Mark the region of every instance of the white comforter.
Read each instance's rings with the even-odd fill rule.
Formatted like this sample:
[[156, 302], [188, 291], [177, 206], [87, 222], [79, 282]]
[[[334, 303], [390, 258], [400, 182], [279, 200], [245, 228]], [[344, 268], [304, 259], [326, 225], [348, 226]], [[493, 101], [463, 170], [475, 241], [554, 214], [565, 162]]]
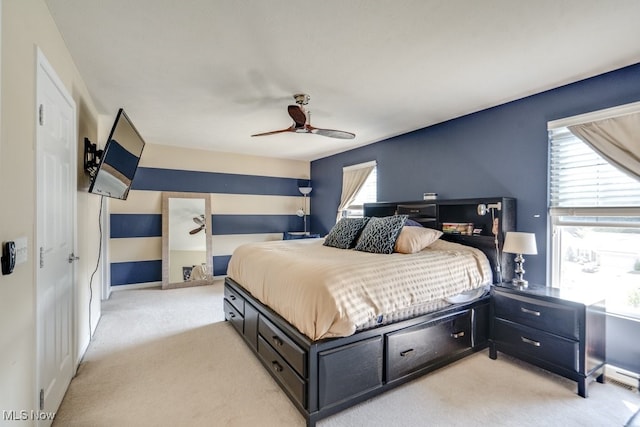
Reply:
[[359, 330], [436, 310], [448, 304], [445, 299], [473, 289], [483, 288], [492, 281], [490, 263], [479, 249], [439, 240], [417, 254], [377, 254], [322, 246], [323, 239], [300, 239], [247, 244], [239, 247], [234, 251], [228, 267], [228, 275], [264, 304], [270, 307], [312, 340], [350, 335]]

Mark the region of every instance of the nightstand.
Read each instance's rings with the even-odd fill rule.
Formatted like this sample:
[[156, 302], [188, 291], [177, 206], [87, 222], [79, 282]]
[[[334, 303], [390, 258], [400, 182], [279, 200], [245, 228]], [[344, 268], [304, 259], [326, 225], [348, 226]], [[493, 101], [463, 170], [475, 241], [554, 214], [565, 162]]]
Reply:
[[321, 234], [306, 232], [284, 232], [283, 235], [283, 240], [308, 239], [311, 238], [319, 238]]
[[594, 378], [600, 383], [604, 382], [606, 318], [604, 297], [583, 291], [579, 292], [531, 284], [526, 288], [516, 288], [507, 283], [493, 286], [491, 292], [490, 349], [490, 357], [496, 360], [498, 351], [505, 353], [575, 381], [578, 383], [578, 394], [583, 397], [587, 397], [587, 383]]

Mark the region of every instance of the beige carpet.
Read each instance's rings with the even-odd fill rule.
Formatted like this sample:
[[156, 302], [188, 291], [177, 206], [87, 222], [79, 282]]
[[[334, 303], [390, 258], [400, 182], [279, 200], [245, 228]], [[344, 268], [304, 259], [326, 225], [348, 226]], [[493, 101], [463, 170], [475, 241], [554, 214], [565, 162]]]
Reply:
[[[170, 290], [149, 289], [114, 292], [110, 300], [103, 304], [103, 315], [94, 338], [57, 414], [54, 426], [305, 426], [304, 420], [230, 325], [223, 321], [221, 282], [211, 286]], [[500, 354], [495, 362], [484, 351], [319, 422], [318, 427], [359, 426], [461, 426], [487, 425], [496, 426], [620, 426], [640, 407], [640, 395], [611, 384], [592, 383], [589, 388], [590, 398], [577, 397], [575, 383]]]

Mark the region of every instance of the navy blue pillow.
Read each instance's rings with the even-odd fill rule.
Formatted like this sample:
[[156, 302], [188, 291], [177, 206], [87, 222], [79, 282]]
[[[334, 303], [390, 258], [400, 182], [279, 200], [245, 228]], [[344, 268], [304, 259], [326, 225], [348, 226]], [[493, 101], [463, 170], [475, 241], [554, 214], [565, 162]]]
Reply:
[[405, 226], [414, 226], [423, 227], [423, 225], [416, 221], [409, 218], [408, 218], [405, 223]]
[[369, 219], [367, 216], [362, 218], [341, 218], [339, 222], [335, 225], [326, 237], [323, 245], [334, 247], [341, 249], [349, 249], [353, 248], [361, 232], [366, 225]]

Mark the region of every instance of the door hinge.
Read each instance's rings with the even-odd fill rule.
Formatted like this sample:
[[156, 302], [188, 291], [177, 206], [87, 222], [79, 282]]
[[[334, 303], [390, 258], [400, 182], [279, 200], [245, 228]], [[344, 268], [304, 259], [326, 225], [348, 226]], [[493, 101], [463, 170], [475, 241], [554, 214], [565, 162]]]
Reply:
[[44, 125], [44, 105], [40, 103], [38, 113], [39, 117], [38, 122], [39, 120], [39, 125], [42, 126]]
[[40, 247], [39, 256], [39, 264], [40, 268], [43, 268], [44, 266], [44, 247]]
[[39, 404], [41, 412], [43, 409], [44, 411], [44, 389], [41, 389], [40, 392], [40, 400]]

